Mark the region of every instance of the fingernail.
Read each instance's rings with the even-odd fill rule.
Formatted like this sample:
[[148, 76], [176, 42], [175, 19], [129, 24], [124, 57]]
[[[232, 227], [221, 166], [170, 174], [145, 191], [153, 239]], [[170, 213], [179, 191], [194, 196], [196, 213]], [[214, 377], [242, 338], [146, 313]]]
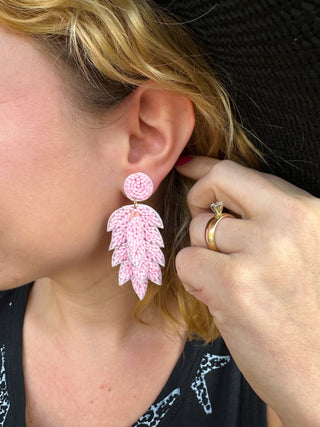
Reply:
[[176, 166], [183, 166], [190, 162], [193, 158], [193, 156], [187, 155], [185, 156], [180, 156], [177, 161], [175, 165]]

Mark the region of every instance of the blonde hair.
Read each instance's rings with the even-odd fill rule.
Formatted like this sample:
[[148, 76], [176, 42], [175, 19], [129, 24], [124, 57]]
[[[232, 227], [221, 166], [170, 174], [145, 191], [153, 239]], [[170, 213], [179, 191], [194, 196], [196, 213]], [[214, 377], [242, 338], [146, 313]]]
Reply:
[[[194, 106], [196, 121], [194, 132], [185, 150], [185, 154], [200, 155], [231, 159], [246, 165], [256, 166], [260, 155], [233, 117], [227, 94], [187, 30], [166, 14], [153, 1], [141, 0], [0, 0], [0, 22], [21, 34], [36, 39], [48, 54], [53, 55], [58, 64], [69, 72], [68, 86], [84, 109], [101, 112], [116, 105], [138, 86], [149, 80], [156, 82], [159, 86], [173, 91], [190, 99]], [[136, 307], [137, 317], [152, 302], [158, 307], [164, 318], [174, 326], [176, 320], [170, 309], [169, 301], [177, 303], [186, 325], [189, 337], [201, 338], [206, 341], [213, 340], [218, 334], [212, 318], [206, 306], [187, 293], [177, 277], [175, 267], [175, 256], [179, 250], [189, 244], [188, 227], [190, 219], [185, 197], [193, 182], [181, 176], [173, 170], [159, 188], [163, 202], [161, 207], [164, 224], [165, 253], [167, 266], [163, 273], [164, 286], [150, 285], [146, 297]]]

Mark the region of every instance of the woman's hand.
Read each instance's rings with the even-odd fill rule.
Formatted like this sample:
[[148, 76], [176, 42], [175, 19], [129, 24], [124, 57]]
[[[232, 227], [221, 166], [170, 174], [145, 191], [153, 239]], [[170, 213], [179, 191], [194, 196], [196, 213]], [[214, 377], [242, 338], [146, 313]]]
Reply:
[[[189, 206], [193, 218], [190, 227], [191, 246], [182, 250], [177, 256], [176, 263], [178, 274], [188, 291], [208, 306], [227, 345], [239, 368], [258, 395], [278, 413], [284, 425], [290, 427], [320, 426], [320, 201], [309, 194], [277, 177], [250, 170], [230, 161], [222, 161], [196, 156], [191, 162], [176, 169], [182, 174], [197, 180], [188, 197]], [[223, 201], [225, 207], [240, 217], [238, 218], [225, 218], [218, 224], [215, 234], [215, 242], [221, 253], [207, 249], [205, 238], [205, 227], [212, 215], [208, 206], [214, 201]]]

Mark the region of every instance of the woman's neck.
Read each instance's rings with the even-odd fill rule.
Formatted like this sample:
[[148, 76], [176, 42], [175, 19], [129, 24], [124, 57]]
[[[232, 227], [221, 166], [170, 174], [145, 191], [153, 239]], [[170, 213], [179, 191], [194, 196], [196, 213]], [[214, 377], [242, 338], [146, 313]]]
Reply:
[[[137, 299], [129, 283], [119, 288], [117, 282], [117, 270], [107, 276], [103, 275], [101, 279], [88, 280], [85, 274], [79, 275], [74, 275], [72, 281], [70, 272], [67, 276], [56, 278], [42, 278], [35, 282], [28, 301], [27, 311], [38, 319], [37, 320], [52, 331], [64, 331], [62, 333], [89, 337], [103, 336], [114, 342], [130, 336], [140, 330], [142, 324], [136, 320], [133, 314]], [[153, 313], [149, 317], [154, 325], [158, 327], [162, 320], [156, 318], [156, 311], [147, 308], [144, 319], [148, 320], [148, 311]]]

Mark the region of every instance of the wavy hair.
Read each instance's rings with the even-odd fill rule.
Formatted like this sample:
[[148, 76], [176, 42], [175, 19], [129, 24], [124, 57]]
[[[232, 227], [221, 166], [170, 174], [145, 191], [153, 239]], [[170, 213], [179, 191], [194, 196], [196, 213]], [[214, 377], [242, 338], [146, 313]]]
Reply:
[[[0, 23], [20, 34], [36, 40], [47, 54], [51, 56], [63, 74], [71, 94], [82, 109], [99, 114], [117, 105], [136, 88], [148, 80], [156, 82], [159, 86], [187, 97], [192, 101], [196, 118], [194, 131], [185, 149], [184, 154], [211, 156], [223, 159], [230, 159], [249, 166], [257, 166], [260, 154], [250, 141], [241, 127], [233, 117], [227, 93], [219, 82], [212, 67], [194, 41], [191, 33], [162, 10], [152, 1], [140, 0], [0, 0]], [[219, 334], [207, 307], [185, 291], [177, 276], [175, 268], [175, 257], [178, 251], [189, 244], [188, 232], [190, 216], [185, 198], [192, 184], [190, 180], [181, 176], [173, 170], [159, 187], [164, 230], [165, 253], [167, 266], [163, 273], [164, 286], [150, 285], [143, 301], [137, 303], [136, 314], [141, 321], [143, 309], [151, 303], [155, 304], [169, 324], [178, 327], [178, 322], [170, 309], [173, 301], [178, 307], [186, 325], [189, 336], [203, 339], [207, 342], [212, 340]]]

